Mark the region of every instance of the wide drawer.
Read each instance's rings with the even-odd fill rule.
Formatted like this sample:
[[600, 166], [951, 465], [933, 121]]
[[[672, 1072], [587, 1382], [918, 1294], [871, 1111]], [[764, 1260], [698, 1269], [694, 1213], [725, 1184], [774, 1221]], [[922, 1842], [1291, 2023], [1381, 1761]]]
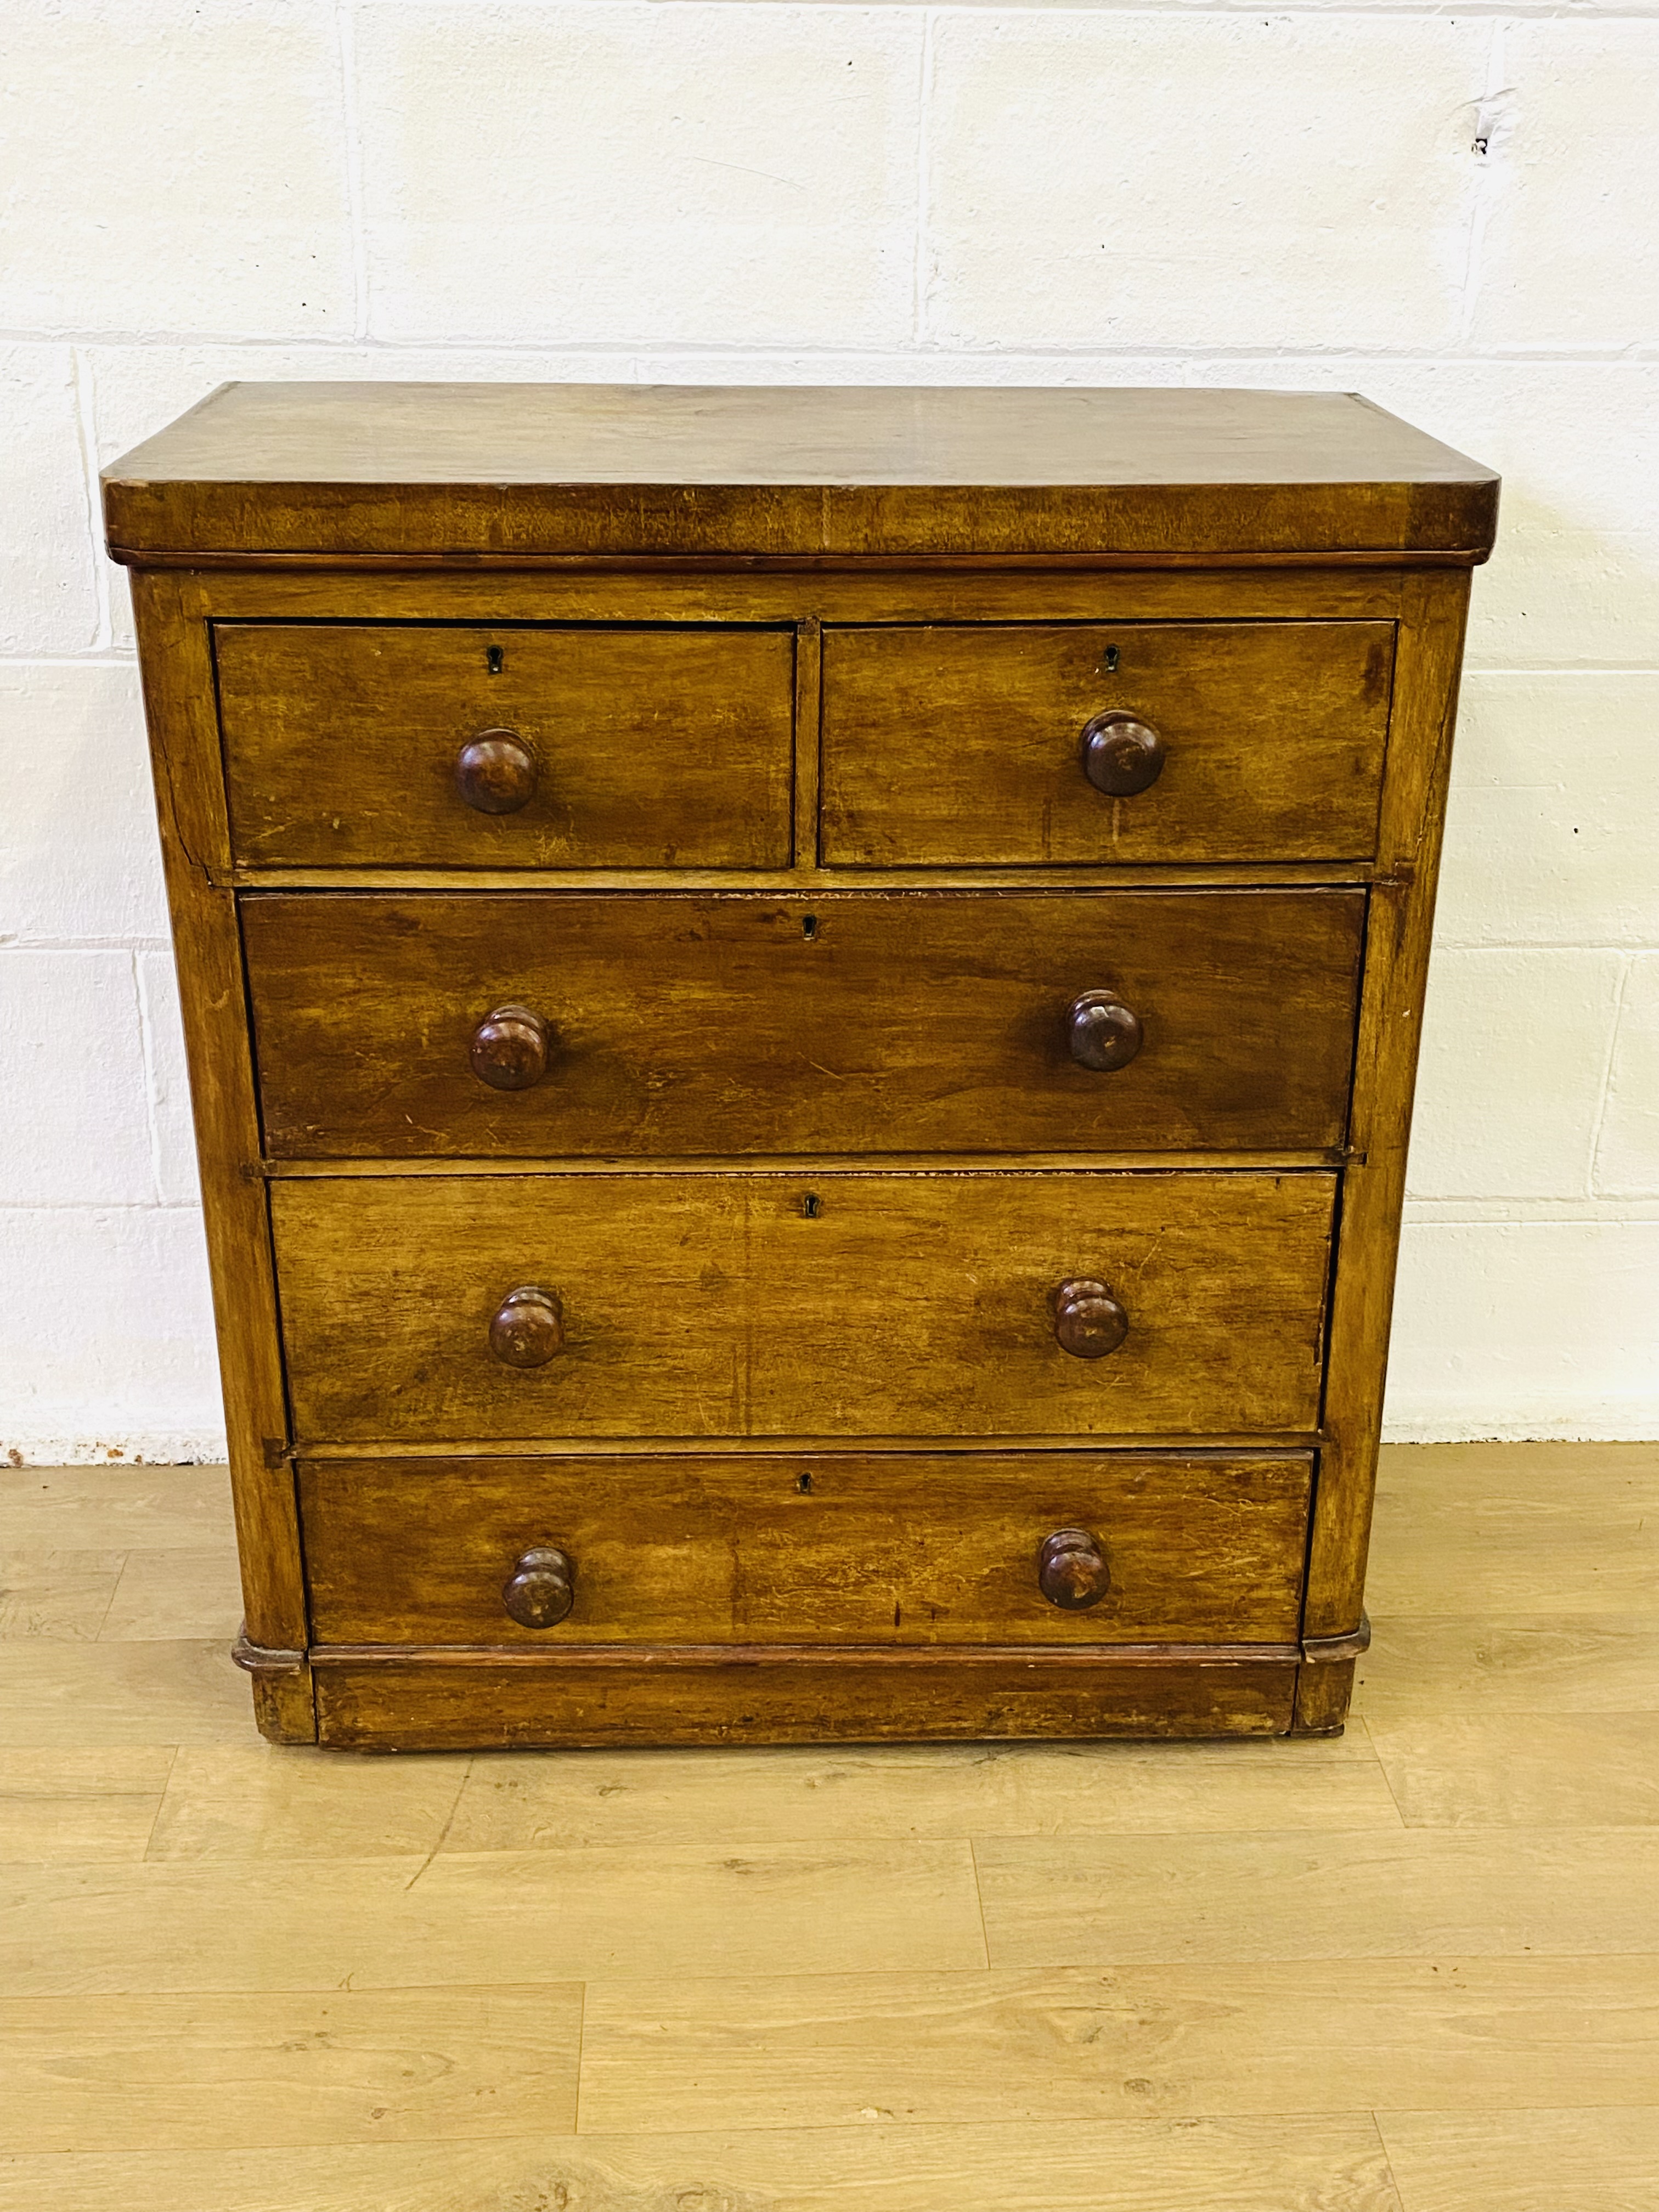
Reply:
[[1356, 890], [831, 894], [817, 899], [729, 896], [257, 894], [242, 903], [267, 1149], [274, 1158], [1328, 1148], [1342, 1141], [1365, 896]]
[[[1227, 1436], [1312, 1431], [1317, 1425], [1323, 1304], [1335, 1179], [1330, 1173], [827, 1173], [590, 1174], [300, 1177], [272, 1186], [272, 1220], [293, 1417], [300, 1441], [525, 1439], [592, 1437]], [[1110, 1300], [1127, 1320], [1121, 1343], [1098, 1358], [1063, 1350], [1060, 1334], [1099, 1344], [1112, 1332]]]
[[[1392, 678], [1394, 627], [1384, 622], [853, 628], [825, 632], [823, 679], [823, 859], [830, 865], [1019, 865], [1364, 860], [1374, 853]], [[1091, 730], [1107, 750], [1125, 725], [1101, 726], [1108, 715], [1155, 735], [1155, 746], [1130, 736], [1127, 769], [1097, 757], [1096, 771], [1121, 783], [1156, 769], [1156, 781], [1123, 796], [1096, 787], [1085, 763]]]
[[234, 858], [242, 866], [519, 867], [761, 867], [788, 865], [792, 850], [793, 638], [788, 630], [732, 628], [493, 628], [434, 625], [220, 624], [214, 633]]
[[[1297, 1635], [1311, 1463], [1309, 1458], [1148, 1457], [1054, 1452], [1030, 1454], [848, 1455], [301, 1462], [300, 1484], [313, 1639], [323, 1644], [584, 1644], [607, 1643], [1121, 1644], [1286, 1642]], [[1045, 1543], [1074, 1528], [1094, 1540], [1079, 1610], [1052, 1601], [1043, 1590]], [[563, 1563], [522, 1564], [530, 1553], [550, 1551]]]

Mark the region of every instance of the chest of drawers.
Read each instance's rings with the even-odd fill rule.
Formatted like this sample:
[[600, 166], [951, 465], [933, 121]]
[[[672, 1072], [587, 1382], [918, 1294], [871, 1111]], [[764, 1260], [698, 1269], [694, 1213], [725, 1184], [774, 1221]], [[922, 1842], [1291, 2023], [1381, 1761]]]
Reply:
[[1498, 485], [1490, 473], [1354, 398], [1217, 392], [746, 391], [234, 385], [106, 473], [110, 550], [131, 567], [192, 1085], [246, 1607], [239, 1649], [267, 1735], [360, 1748], [1042, 1735], [1327, 1733], [1340, 1728], [1364, 1638], [1363, 1582], [1410, 1107], [1469, 573], [1491, 549]]

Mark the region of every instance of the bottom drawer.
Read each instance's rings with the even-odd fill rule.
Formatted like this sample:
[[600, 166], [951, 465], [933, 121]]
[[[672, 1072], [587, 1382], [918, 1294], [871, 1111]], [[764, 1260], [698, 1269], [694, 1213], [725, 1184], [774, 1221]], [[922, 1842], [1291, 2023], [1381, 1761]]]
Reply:
[[[1312, 1464], [1310, 1455], [957, 1453], [310, 1461], [299, 1469], [305, 1546], [315, 1644], [524, 1646], [715, 1644], [1053, 1644], [1288, 1643], [1297, 1638]], [[1093, 1541], [1048, 1543], [1075, 1529]]]

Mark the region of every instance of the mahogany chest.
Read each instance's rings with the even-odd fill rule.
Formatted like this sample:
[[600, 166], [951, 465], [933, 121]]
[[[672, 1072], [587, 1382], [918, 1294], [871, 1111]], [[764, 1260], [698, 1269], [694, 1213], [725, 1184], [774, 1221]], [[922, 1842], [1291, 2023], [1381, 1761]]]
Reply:
[[1332, 1732], [1368, 1632], [1361, 1603], [1407, 1132], [1469, 574], [1492, 544], [1497, 479], [1356, 397], [1214, 391], [741, 390], [302, 384], [228, 386], [106, 473], [109, 549], [131, 569], [200, 1153], [258, 1721], [268, 1736], [357, 1747]]

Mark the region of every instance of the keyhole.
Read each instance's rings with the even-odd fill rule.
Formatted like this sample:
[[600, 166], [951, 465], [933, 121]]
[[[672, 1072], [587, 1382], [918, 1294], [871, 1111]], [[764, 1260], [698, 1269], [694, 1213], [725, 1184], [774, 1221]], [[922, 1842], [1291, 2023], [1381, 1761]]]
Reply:
[[487, 671], [491, 676], [501, 674], [504, 665], [504, 648], [497, 645], [491, 645], [487, 647]]
[[817, 927], [817, 916], [808, 914], [802, 920], [802, 932], [804, 939], [810, 941], [815, 939]]
[[821, 1206], [821, 1200], [817, 1194], [807, 1194], [803, 1197], [802, 1210], [804, 1217], [808, 1219], [814, 1219], [818, 1217]]
[[810, 1473], [803, 1473], [798, 1477], [795, 1487], [798, 1492], [804, 1494], [811, 1494], [813, 1488], [812, 1478]]
[[1116, 645], [1109, 645], [1105, 648], [1103, 663], [1105, 672], [1111, 674], [1117, 673], [1121, 652]]

